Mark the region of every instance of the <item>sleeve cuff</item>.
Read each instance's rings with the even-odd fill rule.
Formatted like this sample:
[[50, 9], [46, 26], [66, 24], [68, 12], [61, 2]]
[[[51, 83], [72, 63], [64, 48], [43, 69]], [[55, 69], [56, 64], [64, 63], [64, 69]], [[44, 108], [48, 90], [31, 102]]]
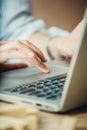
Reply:
[[68, 36], [70, 32], [67, 31], [55, 26], [52, 27], [47, 30], [48, 35], [51, 37], [61, 36], [66, 37]]

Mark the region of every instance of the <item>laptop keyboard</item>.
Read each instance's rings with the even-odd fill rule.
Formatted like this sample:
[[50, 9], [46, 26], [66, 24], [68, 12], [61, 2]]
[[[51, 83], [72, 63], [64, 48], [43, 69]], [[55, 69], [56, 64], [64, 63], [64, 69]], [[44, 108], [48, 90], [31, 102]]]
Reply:
[[57, 76], [55, 77], [53, 77], [49, 79], [40, 80], [36, 82], [28, 83], [24, 84], [11, 88], [5, 89], [5, 91], [10, 92], [8, 93], [14, 94], [16, 93], [20, 95], [34, 96], [40, 98], [44, 98], [50, 100], [55, 100], [62, 95], [63, 87], [65, 82], [66, 76], [60, 76], [62, 77]]

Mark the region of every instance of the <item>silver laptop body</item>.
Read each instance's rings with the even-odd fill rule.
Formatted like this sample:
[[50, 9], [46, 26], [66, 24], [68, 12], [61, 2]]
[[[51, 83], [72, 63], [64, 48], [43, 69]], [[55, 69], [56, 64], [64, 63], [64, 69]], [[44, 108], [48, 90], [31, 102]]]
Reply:
[[[69, 66], [63, 64], [63, 62], [57, 61], [51, 61], [46, 64], [51, 68], [51, 73], [47, 74], [45, 74], [33, 67], [29, 68], [20, 69], [7, 72], [5, 72], [1, 75], [0, 90], [0, 99], [5, 101], [17, 103], [18, 102], [27, 103], [39, 108], [40, 109], [52, 112], [56, 112], [60, 111], [62, 112], [87, 104], [87, 59], [87, 13], [86, 16], [86, 20], [83, 27], [80, 38], [79, 39], [79, 43], [75, 51], [71, 62], [70, 67], [67, 67]], [[58, 81], [61, 87], [61, 82], [64, 82], [62, 89], [59, 90], [58, 86], [55, 86], [55, 85]], [[32, 89], [25, 91], [25, 89], [24, 87], [29, 86], [30, 85], [33, 87], [29, 87]], [[32, 90], [34, 89], [39, 95], [37, 96], [33, 93], [32, 95]], [[56, 98], [57, 91], [62, 93], [59, 95]], [[50, 94], [53, 94], [53, 97], [51, 98], [50, 99]], [[22, 86], [22, 91], [21, 90], [19, 94], [19, 91]], [[54, 87], [56, 87], [56, 90], [54, 90]], [[38, 87], [40, 83], [40, 88]], [[34, 88], [35, 84], [36, 86], [36, 88]], [[50, 86], [52, 88], [49, 90]], [[51, 78], [52, 82], [50, 80]], [[67, 74], [67, 79], [66, 77]], [[42, 85], [42, 90], [41, 88]], [[59, 82], [60, 80], [60, 84]], [[45, 85], [46, 83], [46, 87]], [[29, 93], [30, 91], [30, 95]], [[45, 93], [45, 97], [44, 95]]]

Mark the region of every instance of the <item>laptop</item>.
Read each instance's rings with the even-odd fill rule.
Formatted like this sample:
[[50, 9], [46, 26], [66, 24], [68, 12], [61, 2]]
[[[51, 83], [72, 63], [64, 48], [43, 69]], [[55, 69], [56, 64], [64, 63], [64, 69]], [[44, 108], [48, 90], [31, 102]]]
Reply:
[[0, 100], [8, 101], [9, 102], [16, 103], [20, 102], [30, 104], [42, 110], [48, 111], [51, 112], [64, 112], [74, 108], [79, 107], [85, 105], [87, 105], [87, 60], [87, 11], [86, 9], [85, 18], [86, 16], [83, 28], [81, 32], [81, 36], [77, 39], [79, 39], [79, 43], [77, 46], [73, 56], [69, 67], [66, 65], [61, 61], [51, 61], [46, 64], [48, 65], [51, 71], [51, 72], [47, 74], [45, 74], [41, 72], [34, 67], [19, 69], [6, 72], [5, 72], [0, 76], [2, 76], [1, 80], [0, 95]]

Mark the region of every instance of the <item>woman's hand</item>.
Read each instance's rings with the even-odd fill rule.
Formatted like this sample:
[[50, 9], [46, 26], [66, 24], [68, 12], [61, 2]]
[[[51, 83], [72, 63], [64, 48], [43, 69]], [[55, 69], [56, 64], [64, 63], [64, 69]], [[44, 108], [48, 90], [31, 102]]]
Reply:
[[85, 20], [86, 19], [82, 20], [74, 30], [70, 33], [68, 37], [64, 38], [65, 37], [57, 37], [55, 38], [51, 41], [50, 48], [49, 47], [50, 51], [55, 59], [61, 59], [62, 58], [66, 60], [66, 61], [70, 61], [73, 55], [75, 49], [77, 45], [78, 43], [79, 45], [79, 40], [81, 33], [81, 32], [83, 29], [82, 30]]
[[21, 59], [23, 62], [23, 64], [17, 64], [17, 63], [12, 65], [11, 63], [11, 65], [7, 65], [8, 69], [9, 67], [13, 69], [14, 68], [18, 68], [23, 67], [27, 65], [29, 65], [27, 66], [33, 65], [40, 69], [43, 72], [47, 73], [49, 72], [49, 68], [43, 63], [47, 61], [46, 59], [40, 50], [31, 43], [29, 41], [25, 40], [22, 41], [12, 41], [0, 42], [0, 62], [2, 67], [2, 64], [6, 69], [6, 64], [3, 65], [4, 62], [8, 60], [9, 59]]
[[72, 57], [77, 43], [73, 41], [75, 40], [72, 39], [72, 40], [68, 38], [61, 37], [58, 37], [54, 38], [51, 42], [50, 46], [50, 50], [54, 58], [60, 60], [62, 59], [66, 61], [70, 62], [70, 61]]

